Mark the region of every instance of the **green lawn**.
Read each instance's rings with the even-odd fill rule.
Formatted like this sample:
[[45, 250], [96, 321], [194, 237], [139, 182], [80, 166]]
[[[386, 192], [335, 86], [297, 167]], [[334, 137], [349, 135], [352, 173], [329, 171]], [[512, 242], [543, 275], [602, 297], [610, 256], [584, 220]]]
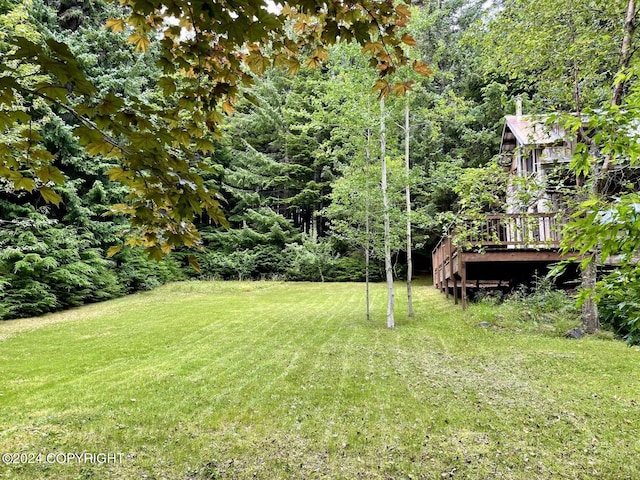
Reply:
[[[479, 321], [493, 322], [496, 311], [484, 306], [472, 306], [465, 313], [429, 286], [416, 287], [416, 318], [406, 319], [404, 289], [398, 284], [397, 329], [385, 329], [385, 285], [374, 285], [374, 319], [368, 323], [363, 316], [363, 285], [258, 282], [192, 283], [169, 284], [152, 292], [34, 319], [0, 323], [0, 453], [28, 453], [36, 463], [0, 465], [0, 478], [95, 478], [202, 479], [227, 478], [500, 479], [577, 478], [640, 479], [640, 350], [616, 341], [597, 339], [567, 340], [551, 334], [508, 328], [479, 328]], [[35, 454], [85, 453], [122, 453], [121, 463], [38, 463]]]

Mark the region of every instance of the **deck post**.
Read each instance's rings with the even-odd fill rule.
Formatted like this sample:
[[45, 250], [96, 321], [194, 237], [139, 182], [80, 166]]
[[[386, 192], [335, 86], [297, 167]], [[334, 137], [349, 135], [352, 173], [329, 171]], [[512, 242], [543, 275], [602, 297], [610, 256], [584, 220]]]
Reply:
[[455, 275], [452, 275], [453, 279], [453, 288], [454, 304], [457, 305], [458, 303], [458, 293], [457, 289], [458, 287], [457, 283], [457, 279]]
[[436, 287], [439, 291], [442, 286], [442, 282], [441, 271], [442, 270], [440, 256], [441, 258], [442, 253], [442, 249], [441, 245], [438, 245], [438, 249], [436, 251]]
[[452, 243], [450, 238], [449, 245], [449, 275], [453, 283], [453, 288], [454, 304], [457, 304], [457, 280], [454, 275], [453, 256]]
[[434, 252], [432, 252], [432, 264], [433, 284], [436, 289], [437, 287], [437, 272], [436, 274], [437, 269], [437, 265], [436, 261], [437, 255], [437, 246], [435, 251], [434, 249]]
[[446, 256], [445, 247], [447, 240], [446, 236], [440, 250], [440, 259], [439, 263], [440, 267], [440, 288], [441, 292], [444, 292], [446, 287], [445, 286], [446, 274], [444, 266], [446, 260]]
[[[452, 239], [450, 236], [448, 239], [448, 253], [447, 251], [449, 262], [449, 279], [452, 280], [454, 284], [454, 290], [455, 288], [455, 281], [453, 273], [453, 258]], [[447, 282], [447, 294], [446, 296], [448, 300], [449, 292], [449, 280]], [[454, 295], [455, 297], [455, 292]]]
[[[450, 280], [448, 276], [446, 267], [444, 263], [443, 264], [443, 276], [444, 282], [445, 298], [448, 299], [449, 295], [449, 284]], [[450, 258], [449, 261], [450, 263]]]
[[463, 260], [461, 260], [461, 266], [460, 270], [461, 280], [461, 287], [462, 307], [464, 311], [467, 306], [467, 293], [466, 288], [467, 290], [466, 280], [467, 282], [466, 273], [466, 262]]

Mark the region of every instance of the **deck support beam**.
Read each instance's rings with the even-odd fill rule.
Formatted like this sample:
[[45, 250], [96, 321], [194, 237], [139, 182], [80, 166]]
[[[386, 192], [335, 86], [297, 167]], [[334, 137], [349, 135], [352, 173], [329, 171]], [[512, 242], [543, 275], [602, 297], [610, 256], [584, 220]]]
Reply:
[[466, 266], [466, 262], [461, 261], [460, 273], [461, 279], [461, 287], [462, 307], [464, 311], [467, 306], [467, 289]]
[[458, 286], [457, 277], [454, 275], [452, 275], [453, 279], [453, 284], [454, 304], [457, 305], [458, 303]]
[[[453, 247], [452, 242], [453, 244], [451, 237], [448, 240], [448, 248], [449, 270], [449, 278], [452, 282], [454, 291], [453, 293], [454, 297], [454, 303], [457, 303], [456, 282], [454, 275], [453, 258]], [[448, 299], [448, 293], [447, 296]]]

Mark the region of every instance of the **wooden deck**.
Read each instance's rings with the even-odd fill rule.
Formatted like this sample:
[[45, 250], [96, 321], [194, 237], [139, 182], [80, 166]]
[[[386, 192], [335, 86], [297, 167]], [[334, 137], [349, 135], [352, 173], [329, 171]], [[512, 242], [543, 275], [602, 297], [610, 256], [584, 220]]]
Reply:
[[432, 252], [434, 286], [444, 292], [448, 296], [453, 293], [455, 303], [462, 302], [462, 306], [466, 309], [468, 289], [472, 287], [479, 288], [493, 288], [512, 285], [529, 279], [538, 272], [544, 275], [548, 266], [565, 258], [559, 253], [560, 229], [559, 215], [554, 213], [541, 214], [503, 214], [489, 215], [481, 222], [475, 222], [473, 228], [463, 228], [456, 234], [442, 238]]

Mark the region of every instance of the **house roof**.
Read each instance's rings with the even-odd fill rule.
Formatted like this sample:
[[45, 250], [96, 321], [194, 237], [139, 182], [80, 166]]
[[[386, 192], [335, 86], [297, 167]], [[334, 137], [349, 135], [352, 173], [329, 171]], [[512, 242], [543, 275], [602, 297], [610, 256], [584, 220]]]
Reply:
[[565, 133], [564, 129], [556, 125], [549, 126], [546, 122], [548, 117], [541, 115], [507, 115], [505, 119], [500, 149], [501, 153], [511, 150], [518, 145], [535, 145], [539, 146], [556, 144], [562, 141], [565, 137]]

